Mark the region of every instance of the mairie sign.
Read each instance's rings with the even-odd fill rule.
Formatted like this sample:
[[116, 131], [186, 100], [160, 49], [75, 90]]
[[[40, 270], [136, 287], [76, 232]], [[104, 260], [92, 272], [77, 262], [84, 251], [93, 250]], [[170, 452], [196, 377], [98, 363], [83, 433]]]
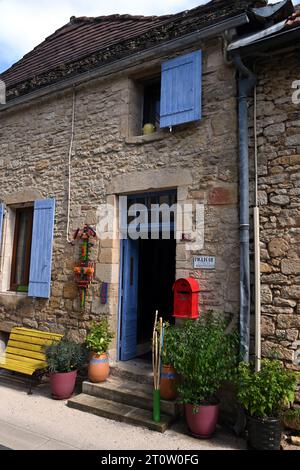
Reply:
[[214, 256], [194, 256], [193, 259], [193, 267], [196, 269], [215, 269], [216, 265], [216, 257]]

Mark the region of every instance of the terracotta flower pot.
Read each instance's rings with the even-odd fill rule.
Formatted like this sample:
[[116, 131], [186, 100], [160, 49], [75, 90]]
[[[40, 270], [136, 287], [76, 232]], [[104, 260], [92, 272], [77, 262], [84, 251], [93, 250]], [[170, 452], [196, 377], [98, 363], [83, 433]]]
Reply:
[[200, 438], [207, 439], [211, 437], [215, 431], [218, 420], [219, 414], [219, 404], [213, 405], [203, 405], [196, 407], [193, 405], [189, 404], [185, 406], [185, 414], [187, 423], [190, 430], [192, 434], [196, 437]]
[[88, 377], [91, 382], [96, 383], [103, 382], [107, 380], [109, 373], [109, 363], [108, 356], [106, 353], [99, 355], [96, 353], [92, 353], [91, 355], [89, 364], [88, 369]]
[[50, 381], [52, 397], [55, 399], [68, 399], [72, 394], [74, 390], [76, 381], [77, 374], [77, 370], [65, 373], [54, 373], [50, 374]]
[[178, 378], [175, 369], [170, 365], [163, 365], [162, 367], [161, 376], [160, 395], [162, 399], [169, 400], [173, 400], [176, 398], [177, 394], [177, 384]]

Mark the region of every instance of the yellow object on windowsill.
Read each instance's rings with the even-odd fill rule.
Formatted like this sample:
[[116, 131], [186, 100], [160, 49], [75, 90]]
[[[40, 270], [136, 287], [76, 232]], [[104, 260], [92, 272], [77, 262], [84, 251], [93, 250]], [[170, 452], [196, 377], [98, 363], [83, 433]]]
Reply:
[[143, 135], [147, 135], [151, 134], [155, 132], [155, 127], [154, 125], [150, 123], [146, 123], [143, 127]]

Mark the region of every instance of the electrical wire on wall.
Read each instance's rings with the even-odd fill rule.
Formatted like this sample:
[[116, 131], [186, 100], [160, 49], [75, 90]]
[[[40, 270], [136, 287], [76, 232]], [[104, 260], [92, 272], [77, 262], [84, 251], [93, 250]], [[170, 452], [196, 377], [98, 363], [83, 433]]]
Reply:
[[75, 125], [75, 118], [76, 96], [76, 91], [75, 86], [73, 86], [72, 103], [72, 117], [71, 132], [71, 136], [68, 157], [68, 183], [67, 206], [67, 227], [66, 231], [67, 235], [67, 239], [68, 243], [72, 243], [72, 239], [71, 241], [69, 237], [70, 220], [70, 216], [71, 194], [71, 172], [72, 154], [74, 141]]

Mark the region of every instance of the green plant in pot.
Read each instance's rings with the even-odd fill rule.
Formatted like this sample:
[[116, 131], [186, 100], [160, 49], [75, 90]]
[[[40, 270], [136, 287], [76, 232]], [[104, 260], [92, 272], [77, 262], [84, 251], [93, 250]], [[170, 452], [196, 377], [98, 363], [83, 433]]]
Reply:
[[173, 340], [174, 334], [176, 337], [177, 331], [176, 326], [171, 325], [167, 322], [164, 326], [164, 333], [162, 353], [161, 355], [162, 361], [161, 377], [160, 388], [160, 398], [167, 400], [174, 400], [177, 396], [178, 374], [177, 374], [173, 365], [173, 351], [172, 346], [174, 342]]
[[223, 384], [232, 378], [237, 365], [237, 357], [238, 337], [236, 333], [227, 333], [227, 323], [222, 319], [214, 317], [211, 313], [196, 320], [187, 320], [183, 326], [176, 328], [176, 332], [172, 336], [171, 344], [173, 364], [180, 377], [180, 383], [178, 387], [179, 401], [185, 405], [185, 414], [188, 426], [192, 434], [201, 438], [210, 438], [215, 430], [219, 415], [219, 405], [217, 394]]
[[98, 322], [93, 324], [86, 338], [86, 343], [91, 352], [89, 364], [88, 369], [88, 377], [91, 382], [97, 383], [102, 382], [106, 380], [109, 374], [109, 363], [108, 356], [107, 352], [112, 340], [114, 336], [109, 328], [109, 324], [107, 319], [103, 319]]
[[70, 397], [74, 391], [78, 370], [82, 368], [87, 362], [87, 350], [85, 346], [70, 340], [64, 337], [61, 341], [53, 343], [45, 348], [45, 354], [50, 375], [50, 381], [52, 397], [56, 399], [66, 399]]
[[238, 398], [245, 410], [247, 415], [248, 444], [250, 448], [261, 450], [279, 450], [282, 431], [281, 422], [282, 414], [287, 407], [294, 401], [297, 382], [297, 377], [296, 373], [285, 368], [279, 360], [271, 359], [264, 359], [261, 363], [261, 370], [256, 372], [252, 364], [243, 362], [239, 365], [238, 372]]

